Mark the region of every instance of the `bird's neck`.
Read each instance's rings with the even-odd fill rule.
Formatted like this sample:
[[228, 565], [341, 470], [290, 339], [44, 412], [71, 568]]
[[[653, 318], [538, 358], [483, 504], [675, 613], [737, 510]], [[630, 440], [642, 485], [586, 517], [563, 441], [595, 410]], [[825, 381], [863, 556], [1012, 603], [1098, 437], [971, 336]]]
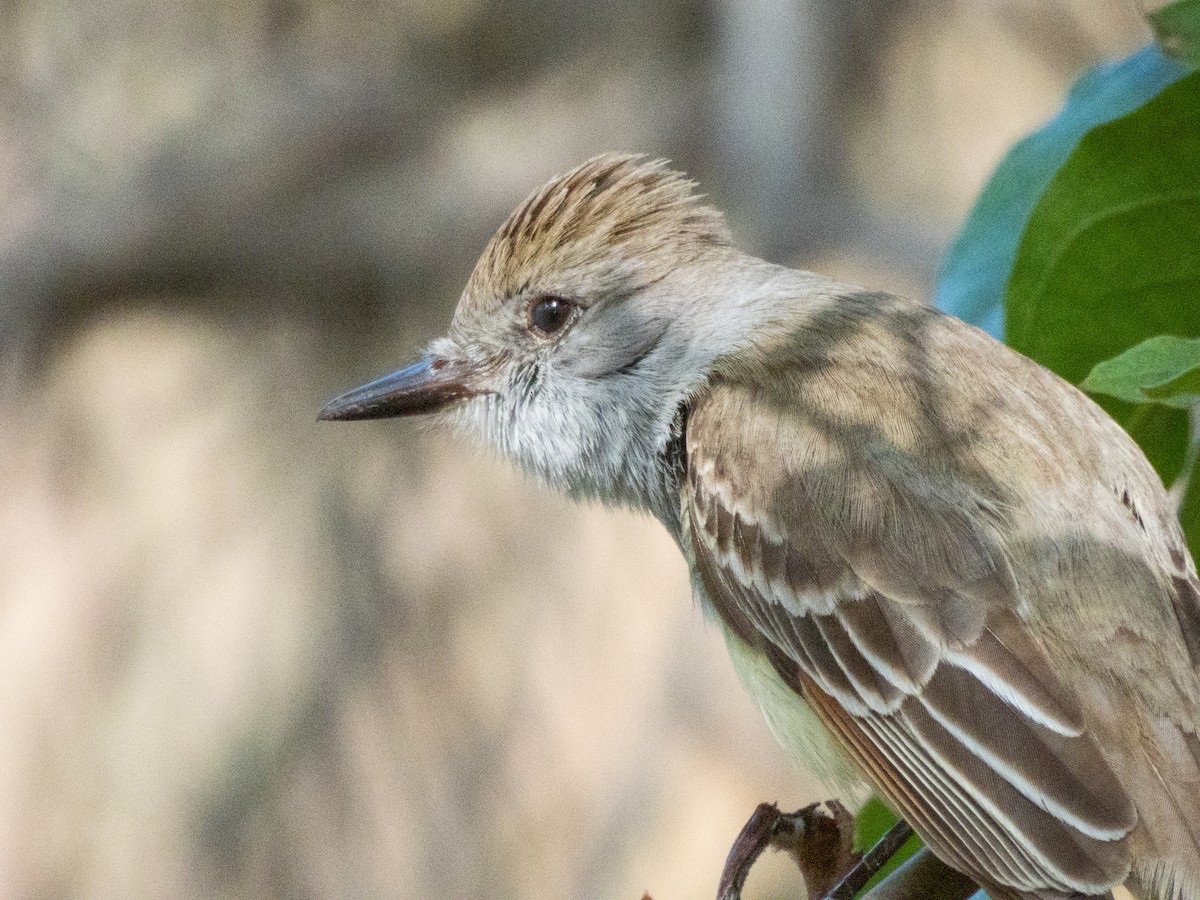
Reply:
[[713, 278], [706, 291], [718, 295], [698, 311], [696, 345], [706, 364], [704, 370], [708, 375], [770, 371], [794, 358], [812, 334], [823, 330], [830, 316], [837, 317], [847, 298], [864, 293], [863, 289], [836, 281], [816, 273], [772, 264], [750, 256], [742, 256], [723, 268], [721, 274]]
[[653, 422], [643, 422], [645, 433], [613, 436], [613, 440], [623, 445], [622, 461], [600, 481], [590, 478], [571, 487], [570, 493], [638, 509], [659, 519], [678, 542], [681, 538], [682, 497], [686, 478], [686, 426], [689, 407], [705, 393], [714, 377], [726, 377], [727, 372], [770, 370], [770, 357], [804, 334], [807, 324], [813, 322], [842, 297], [857, 290], [809, 272], [777, 266], [749, 256], [738, 256], [698, 274], [687, 288], [687, 341], [661, 341], [658, 353], [674, 355], [660, 362], [659, 409]]

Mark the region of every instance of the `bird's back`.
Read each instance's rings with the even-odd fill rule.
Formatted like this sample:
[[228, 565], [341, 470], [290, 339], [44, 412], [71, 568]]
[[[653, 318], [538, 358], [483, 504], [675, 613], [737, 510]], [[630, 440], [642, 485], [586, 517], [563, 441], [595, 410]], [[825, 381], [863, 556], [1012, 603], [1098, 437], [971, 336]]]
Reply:
[[807, 528], [839, 533], [834, 537], [809, 534], [809, 545], [822, 544], [866, 584], [886, 584], [901, 605], [929, 584], [966, 584], [983, 606], [1008, 604], [1037, 637], [1124, 790], [1136, 802], [1139, 824], [1128, 838], [1135, 876], [1146, 896], [1195, 897], [1200, 866], [1200, 743], [1196, 736], [1200, 687], [1195, 665], [1200, 647], [1200, 589], [1171, 503], [1154, 471], [1128, 436], [1091, 400], [1052, 373], [956, 319], [890, 295], [851, 293], [821, 315], [807, 318], [793, 333], [778, 329], [763, 347], [729, 360], [693, 407], [687, 441], [698, 448], [691, 463], [708, 467], [724, 490], [802, 535]]

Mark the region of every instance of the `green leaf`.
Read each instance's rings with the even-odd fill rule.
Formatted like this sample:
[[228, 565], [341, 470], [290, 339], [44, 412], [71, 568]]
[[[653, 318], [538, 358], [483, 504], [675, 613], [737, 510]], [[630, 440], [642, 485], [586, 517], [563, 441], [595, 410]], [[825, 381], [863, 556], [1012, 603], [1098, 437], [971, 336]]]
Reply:
[[1194, 368], [1184, 373], [1177, 378], [1160, 386], [1146, 388], [1145, 394], [1153, 400], [1173, 407], [1188, 409], [1200, 402], [1200, 368]]
[[1040, 130], [1023, 139], [1008, 152], [981, 193], [943, 263], [934, 297], [938, 307], [1000, 336], [1003, 330], [1005, 291], [1022, 234], [1039, 197], [1085, 133], [1097, 125], [1124, 116], [1188, 73], [1185, 68], [1152, 45], [1121, 61], [1097, 67], [1077, 80], [1059, 114]]
[[853, 847], [856, 851], [860, 852], [876, 844], [899, 819], [878, 797], [872, 797], [861, 809], [855, 819]]
[[1154, 30], [1157, 42], [1165, 52], [1195, 68], [1200, 68], [1200, 0], [1177, 0], [1149, 14], [1148, 18]]
[[[1152, 336], [1163, 334], [1200, 337], [1200, 73], [1185, 76], [1132, 113], [1088, 131], [1048, 186], [1031, 214], [1017, 253], [1007, 293], [1008, 343], [1073, 382], [1078, 384], [1095, 365]], [[1183, 464], [1188, 432], [1185, 412], [1159, 405], [1139, 407], [1102, 396], [1099, 402], [1134, 435], [1167, 484], [1173, 480]]]
[[1194, 463], [1180, 509], [1179, 514], [1187, 543], [1194, 559], [1200, 558], [1200, 477], [1198, 477]]
[[1185, 410], [1200, 400], [1200, 339], [1191, 339], [1168, 335], [1160, 335], [1148, 339], [1113, 358], [1098, 363], [1080, 385], [1089, 392], [1108, 394], [1132, 403], [1155, 402]]

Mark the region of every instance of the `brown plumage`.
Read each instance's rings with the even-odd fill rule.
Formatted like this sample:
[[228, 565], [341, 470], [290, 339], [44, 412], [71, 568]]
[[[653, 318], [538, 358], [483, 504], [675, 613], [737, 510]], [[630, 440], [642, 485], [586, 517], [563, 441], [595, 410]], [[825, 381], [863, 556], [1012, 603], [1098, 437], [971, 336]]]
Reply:
[[[654, 163], [630, 164], [628, 157], [609, 155], [595, 158], [532, 194], [512, 213], [489, 242], [473, 272], [463, 296], [479, 302], [496, 304], [535, 285], [541, 291], [568, 286], [563, 277], [568, 274], [575, 280], [592, 268], [603, 270], [606, 279], [627, 279], [629, 289], [646, 284], [696, 255], [731, 243], [731, 236], [721, 213], [699, 202], [692, 180]], [[669, 242], [660, 238], [669, 233]]]
[[744, 355], [728, 375], [719, 370], [692, 408], [688, 428], [688, 504], [693, 553], [708, 595], [739, 640], [767, 656], [784, 681], [807, 700], [874, 781], [941, 858], [998, 892], [1039, 898], [1102, 893], [1133, 869], [1134, 880], [1148, 896], [1195, 896], [1200, 805], [1195, 733], [1198, 685], [1189, 650], [1196, 640], [1195, 574], [1161, 483], [1133, 442], [1090, 400], [1052, 374], [954, 319], [894, 297], [857, 293], [844, 298], [831, 322], [813, 322], [747, 367]]
[[[1199, 585], [1169, 498], [1139, 449], [1101, 409], [1069, 384], [977, 330], [920, 304], [765, 263], [735, 250], [720, 215], [698, 201], [688, 180], [659, 163], [610, 154], [550, 182], [517, 209], [489, 244], [465, 290], [449, 337], [434, 342], [421, 362], [333, 401], [324, 418], [360, 418], [441, 410], [556, 488], [650, 511], [673, 533], [691, 568], [698, 598], [724, 628], [735, 664], [781, 742], [853, 791], [864, 780], [877, 787], [944, 861], [979, 880], [998, 898], [1102, 896], [1122, 882], [1140, 898], [1200, 900]], [[551, 319], [533, 314], [552, 301]]]

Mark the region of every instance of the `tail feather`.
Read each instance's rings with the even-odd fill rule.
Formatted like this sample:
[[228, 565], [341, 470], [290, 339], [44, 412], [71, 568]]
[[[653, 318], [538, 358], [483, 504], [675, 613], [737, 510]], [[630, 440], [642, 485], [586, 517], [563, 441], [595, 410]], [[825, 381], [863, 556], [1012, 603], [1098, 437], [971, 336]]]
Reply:
[[1138, 811], [1138, 824], [1130, 836], [1131, 872], [1125, 885], [1138, 900], [1200, 900], [1200, 741], [1195, 730], [1193, 695], [1196, 675], [1188, 671], [1151, 672], [1126, 688], [1142, 696], [1131, 697], [1111, 682], [1082, 680], [1075, 685], [1099, 744]]
[[1139, 900], [1197, 900], [1200, 896], [1200, 881], [1195, 874], [1181, 871], [1177, 865], [1167, 860], [1141, 860], [1136, 864], [1127, 886]]
[[1132, 836], [1133, 866], [1129, 883], [1135, 894], [1147, 900], [1200, 900], [1200, 757], [1193, 751], [1200, 748], [1196, 737], [1164, 717], [1143, 730], [1144, 739], [1122, 755], [1119, 763], [1122, 780], [1135, 800], [1140, 822]]

